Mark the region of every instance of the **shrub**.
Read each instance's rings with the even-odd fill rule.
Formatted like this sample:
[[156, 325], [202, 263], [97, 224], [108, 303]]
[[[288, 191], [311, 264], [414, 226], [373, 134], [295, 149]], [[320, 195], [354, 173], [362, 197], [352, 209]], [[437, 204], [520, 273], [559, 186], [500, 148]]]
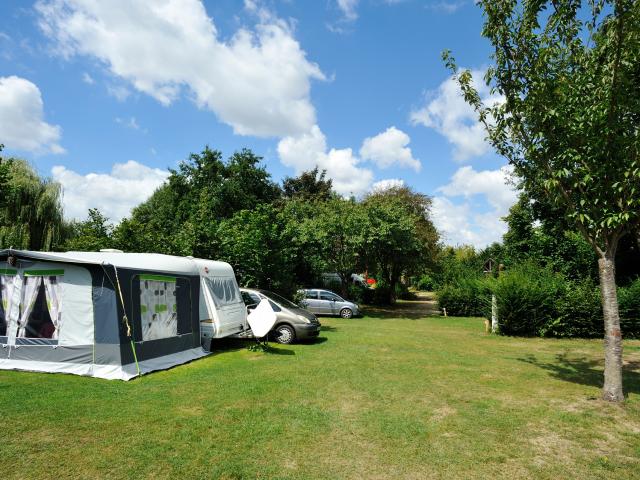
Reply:
[[389, 304], [391, 289], [390, 285], [383, 280], [379, 280], [376, 285], [376, 287], [373, 291], [372, 303], [376, 305], [387, 305]]
[[495, 293], [497, 301], [499, 329], [502, 334], [528, 336], [540, 335], [543, 327], [555, 318], [555, 302], [562, 287], [562, 278], [548, 270], [531, 265], [524, 265], [503, 273], [495, 284]]
[[542, 336], [563, 337], [597, 338], [603, 336], [603, 321], [601, 301], [599, 288], [591, 280], [579, 281], [562, 281], [555, 302], [555, 311], [552, 317], [545, 324], [541, 326], [539, 334]]
[[414, 287], [418, 290], [427, 291], [434, 291], [435, 287], [434, 279], [428, 274], [424, 274], [417, 278], [414, 283]]
[[630, 338], [640, 338], [640, 278], [633, 281], [629, 286], [618, 289], [618, 294], [619, 308], [621, 320], [621, 328], [623, 337]]
[[438, 290], [437, 295], [439, 307], [446, 310], [448, 315], [459, 316], [490, 316], [491, 280], [479, 278], [467, 278], [461, 277], [455, 283], [451, 283]]

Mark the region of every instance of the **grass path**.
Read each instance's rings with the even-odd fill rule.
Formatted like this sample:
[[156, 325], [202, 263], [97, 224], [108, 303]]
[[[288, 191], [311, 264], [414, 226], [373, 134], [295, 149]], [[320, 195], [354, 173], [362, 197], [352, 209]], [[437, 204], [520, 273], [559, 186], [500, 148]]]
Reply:
[[405, 318], [390, 318], [394, 312], [373, 311], [372, 316], [359, 319], [323, 319], [324, 330], [318, 343], [279, 347], [268, 353], [248, 351], [245, 345], [227, 342], [210, 357], [126, 383], [60, 375], [0, 371], [0, 409], [1, 413], [0, 464], [4, 478], [236, 478], [329, 479], [530, 478], [640, 478], [640, 341], [625, 342], [627, 404], [621, 407], [598, 401], [602, 367], [602, 341], [505, 338], [485, 335], [482, 320], [419, 316], [424, 306], [407, 303], [397, 310]]

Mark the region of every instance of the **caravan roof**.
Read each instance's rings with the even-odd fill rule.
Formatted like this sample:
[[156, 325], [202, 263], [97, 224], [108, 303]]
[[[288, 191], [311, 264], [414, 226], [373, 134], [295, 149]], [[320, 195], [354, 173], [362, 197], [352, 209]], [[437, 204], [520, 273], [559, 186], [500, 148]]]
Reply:
[[227, 263], [217, 261], [152, 253], [126, 253], [109, 251], [93, 252], [46, 252], [15, 250], [0, 250], [0, 257], [8, 256], [14, 253], [20, 256], [39, 260], [86, 264], [111, 265], [117, 268], [139, 269], [140, 270], [210, 276], [233, 276], [232, 267]]

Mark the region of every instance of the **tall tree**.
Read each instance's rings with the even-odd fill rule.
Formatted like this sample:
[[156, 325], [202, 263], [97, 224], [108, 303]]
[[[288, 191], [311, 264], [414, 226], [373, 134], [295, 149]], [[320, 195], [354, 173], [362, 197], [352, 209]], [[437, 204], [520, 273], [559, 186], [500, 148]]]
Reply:
[[302, 172], [298, 177], [286, 177], [283, 181], [283, 193], [286, 198], [295, 199], [293, 198], [311, 201], [324, 201], [336, 196], [332, 189], [332, 180], [326, 177], [326, 170], [320, 172], [317, 166], [314, 169]]
[[[10, 184], [9, 179], [9, 168], [10, 166], [8, 160], [4, 160], [0, 154], [0, 209], [1, 208], [6, 205], [9, 195]], [[1, 153], [4, 148], [4, 144], [0, 144], [0, 153]]]
[[72, 221], [67, 227], [69, 231], [67, 240], [62, 246], [63, 250], [74, 251], [99, 251], [100, 249], [111, 248], [113, 243], [112, 237], [113, 227], [109, 222], [109, 219], [105, 216], [97, 209], [89, 209], [87, 219], [83, 221]]
[[261, 158], [246, 149], [234, 153], [227, 162], [223, 161], [221, 152], [206, 147], [201, 153], [192, 155], [172, 171], [167, 183], [159, 188], [148, 200], [134, 209], [131, 217], [120, 224], [114, 234], [116, 245], [123, 249], [185, 255], [194, 255], [208, 258], [214, 255], [217, 243], [217, 229], [220, 221], [231, 217], [238, 211], [255, 208], [259, 204], [270, 203], [279, 198], [281, 194], [279, 187], [272, 181], [268, 172], [260, 164]]
[[388, 301], [392, 304], [395, 300], [395, 288], [403, 275], [411, 275], [433, 262], [437, 255], [438, 234], [430, 218], [431, 199], [425, 195], [413, 191], [407, 187], [393, 187], [388, 189], [374, 192], [366, 197], [363, 202], [368, 218], [366, 237], [366, 255], [369, 269], [376, 271], [376, 275], [381, 278], [388, 289]]
[[363, 205], [352, 199], [348, 200], [337, 198], [315, 206], [315, 214], [307, 219], [302, 225], [300, 231], [300, 241], [306, 248], [307, 254], [316, 257], [316, 268], [320, 267], [326, 273], [337, 273], [341, 280], [342, 295], [347, 296], [348, 292], [347, 288], [351, 281], [351, 274], [355, 273], [361, 265], [361, 256], [364, 252], [368, 230], [368, 217]]
[[25, 160], [17, 159], [9, 159], [5, 165], [5, 181], [2, 194], [3, 204], [0, 208], [0, 248], [6, 248], [10, 247], [35, 250], [52, 250], [60, 240], [60, 235], [63, 227], [62, 190], [60, 184], [49, 179], [40, 177], [37, 173]]
[[458, 80], [466, 100], [475, 107], [493, 145], [512, 164], [524, 190], [532, 199], [549, 199], [588, 241], [597, 254], [605, 329], [605, 359], [603, 399], [617, 402], [623, 401], [622, 362], [622, 344], [616, 288], [615, 267], [616, 251], [621, 238], [640, 223], [640, 59], [640, 3], [636, 0], [591, 0], [585, 8], [578, 0], [479, 0], [486, 18], [482, 33], [492, 44], [494, 66], [488, 69], [485, 80], [495, 93], [503, 95], [505, 101], [485, 107], [473, 85], [470, 71], [459, 71], [451, 55], [445, 51], [444, 60]]

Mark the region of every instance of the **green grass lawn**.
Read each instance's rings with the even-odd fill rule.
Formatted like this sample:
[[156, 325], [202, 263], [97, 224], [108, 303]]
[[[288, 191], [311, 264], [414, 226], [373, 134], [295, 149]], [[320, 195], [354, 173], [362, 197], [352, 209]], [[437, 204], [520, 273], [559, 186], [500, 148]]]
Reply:
[[627, 402], [623, 407], [600, 402], [602, 341], [505, 338], [486, 335], [481, 319], [421, 317], [418, 309], [404, 307], [394, 314], [376, 309], [370, 317], [349, 320], [324, 318], [321, 338], [313, 344], [279, 347], [270, 353], [249, 351], [245, 344], [225, 343], [214, 355], [167, 371], [154, 373], [127, 383], [62, 375], [0, 371], [0, 463], [3, 478], [259, 478], [412, 479], [439, 478], [640, 478], [640, 341], [630, 341], [625, 344]]

